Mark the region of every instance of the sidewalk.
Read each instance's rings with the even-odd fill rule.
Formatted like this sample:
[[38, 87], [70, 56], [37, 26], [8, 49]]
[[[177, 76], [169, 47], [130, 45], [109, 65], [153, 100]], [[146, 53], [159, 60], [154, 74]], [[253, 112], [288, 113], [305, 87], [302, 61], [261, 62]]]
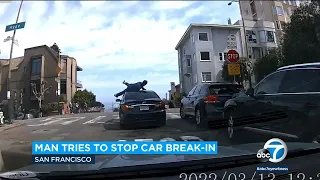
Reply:
[[21, 126], [25, 124], [25, 122], [21, 121], [14, 121], [13, 124], [5, 124], [0, 126], [0, 133], [7, 130], [17, 127]]

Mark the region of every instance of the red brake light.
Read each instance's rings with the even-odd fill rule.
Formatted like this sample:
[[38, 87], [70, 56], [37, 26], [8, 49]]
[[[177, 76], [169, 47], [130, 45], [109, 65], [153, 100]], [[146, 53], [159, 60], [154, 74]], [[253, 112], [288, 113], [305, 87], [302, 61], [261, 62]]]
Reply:
[[217, 96], [213, 95], [209, 95], [209, 96], [204, 99], [204, 100], [206, 103], [209, 102], [219, 102]]
[[155, 107], [158, 107], [162, 109], [165, 109], [165, 103], [161, 102], [163, 103], [155, 104]]
[[165, 109], [165, 103], [162, 102], [160, 105], [161, 108], [164, 109]]

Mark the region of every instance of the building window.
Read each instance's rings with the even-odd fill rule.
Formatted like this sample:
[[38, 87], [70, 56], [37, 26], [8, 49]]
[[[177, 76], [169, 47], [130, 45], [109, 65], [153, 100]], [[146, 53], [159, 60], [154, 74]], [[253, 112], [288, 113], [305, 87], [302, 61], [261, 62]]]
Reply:
[[284, 28], [286, 23], [284, 21], [280, 21], [280, 26], [282, 31], [283, 29]]
[[192, 43], [195, 43], [194, 35], [192, 35]]
[[41, 73], [41, 62], [42, 62], [41, 58], [36, 58], [38, 59], [33, 59], [32, 62], [32, 69], [31, 67], [32, 71], [31, 69], [32, 74], [37, 74]]
[[66, 80], [61, 79], [60, 82], [60, 94], [66, 94], [67, 90], [66, 84]]
[[276, 29], [279, 30], [281, 29], [281, 26], [279, 21], [275, 21]]
[[251, 30], [247, 30], [246, 33], [247, 38], [248, 42], [253, 43], [257, 43], [256, 33], [255, 32]]
[[199, 33], [199, 41], [208, 41], [208, 33]]
[[282, 7], [278, 6], [276, 6], [276, 9], [277, 15], [283, 15], [283, 11]]
[[260, 42], [266, 42], [266, 38], [265, 31], [259, 31]]
[[23, 74], [26, 74], [27, 69], [28, 68], [24, 67]]
[[210, 61], [210, 53], [208, 52], [200, 52], [200, 60], [203, 61]]
[[202, 72], [202, 82], [212, 82], [211, 76], [211, 72]]
[[274, 33], [273, 31], [266, 31], [266, 36], [267, 42], [275, 42]]
[[289, 16], [293, 15], [292, 14], [291, 8], [287, 8], [287, 15]]
[[186, 62], [187, 62], [187, 66], [190, 67], [191, 67], [191, 59], [187, 59]]
[[184, 56], [186, 53], [186, 48], [184, 46], [183, 51]]
[[196, 57], [194, 52], [193, 57], [194, 62], [196, 62]]
[[197, 74], [194, 74], [194, 83], [198, 83], [198, 78]]
[[224, 60], [223, 53], [220, 52], [219, 55], [219, 60], [222, 61]]
[[223, 61], [227, 60], [227, 53], [223, 52], [218, 53], [219, 55], [219, 60], [221, 61]]

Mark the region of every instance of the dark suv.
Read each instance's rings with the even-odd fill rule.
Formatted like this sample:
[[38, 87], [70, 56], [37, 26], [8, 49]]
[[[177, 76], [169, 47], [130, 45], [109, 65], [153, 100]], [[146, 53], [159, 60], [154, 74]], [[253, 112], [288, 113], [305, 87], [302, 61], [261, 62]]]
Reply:
[[197, 85], [190, 91], [188, 95], [181, 100], [180, 115], [183, 120], [190, 117], [194, 117], [198, 126], [203, 127], [207, 127], [208, 121], [214, 120], [221, 119], [224, 111], [224, 105], [226, 101], [234, 96], [238, 93], [243, 89], [241, 85], [229, 83], [222, 83], [215, 82], [211, 83], [201, 83]]
[[225, 104], [225, 108], [226, 110], [224, 114], [225, 120], [229, 127], [242, 127], [238, 129], [259, 133], [259, 135], [268, 134], [272, 134], [276, 137], [290, 138], [299, 139], [299, 141], [312, 142], [320, 133], [319, 129], [320, 125], [320, 63], [310, 63], [308, 64], [301, 64], [283, 67], [267, 76], [262, 80], [252, 89], [247, 90], [246, 95], [241, 95], [229, 100]]

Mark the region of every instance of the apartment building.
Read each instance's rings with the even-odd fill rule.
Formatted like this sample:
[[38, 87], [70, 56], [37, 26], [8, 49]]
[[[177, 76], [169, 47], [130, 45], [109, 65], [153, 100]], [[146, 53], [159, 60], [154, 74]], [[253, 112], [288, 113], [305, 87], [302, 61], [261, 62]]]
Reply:
[[[271, 50], [277, 47], [278, 46], [275, 27], [274, 22], [261, 20], [255, 21], [244, 20], [245, 28], [246, 32], [246, 36], [248, 51], [248, 58], [253, 62], [255, 61], [254, 60], [258, 59], [265, 55]], [[243, 39], [242, 44], [244, 52], [246, 52], [246, 48], [244, 39], [245, 39], [243, 28], [242, 26], [241, 29], [241, 38]], [[233, 24], [238, 25], [243, 25], [242, 20], [241, 22], [240, 20]]]
[[0, 88], [0, 102], [4, 102], [7, 96], [7, 91], [8, 69], [11, 70], [10, 87], [9, 87], [11, 96], [14, 100], [16, 104], [21, 104], [23, 109], [38, 109], [38, 103], [36, 98], [32, 91], [31, 83], [36, 83], [39, 91], [41, 81], [47, 82], [47, 87], [52, 86], [42, 99], [43, 104], [54, 102], [58, 101], [57, 89], [60, 89], [60, 94], [66, 97], [66, 100], [70, 101], [76, 89], [81, 87], [82, 85], [77, 83], [77, 71], [83, 71], [77, 64], [74, 58], [62, 55], [61, 58], [64, 65], [62, 65], [60, 76], [61, 83], [60, 88], [57, 79], [56, 67], [61, 66], [59, 60], [59, 54], [48, 46], [44, 45], [40, 46], [25, 49], [24, 56], [22, 57], [11, 59], [11, 67], [9, 68], [9, 59], [0, 59], [0, 79], [1, 83]]
[[282, 28], [283, 30], [283, 24], [285, 23], [289, 23], [290, 21], [290, 17], [295, 9], [299, 6], [299, 1], [293, 0], [271, 0], [267, 1], [255, 0], [249, 0], [247, 1], [240, 1], [241, 11], [242, 16], [245, 21], [266, 21], [273, 22], [276, 30], [275, 32], [277, 43], [279, 44], [281, 40], [283, 33]]
[[197, 84], [203, 82], [222, 82], [223, 80], [221, 76], [222, 66], [226, 59], [226, 55], [229, 49], [235, 49], [241, 57], [243, 53], [241, 38], [240, 25], [228, 25], [206, 24], [190, 24], [175, 48], [178, 52], [179, 80], [181, 91], [187, 93]]

